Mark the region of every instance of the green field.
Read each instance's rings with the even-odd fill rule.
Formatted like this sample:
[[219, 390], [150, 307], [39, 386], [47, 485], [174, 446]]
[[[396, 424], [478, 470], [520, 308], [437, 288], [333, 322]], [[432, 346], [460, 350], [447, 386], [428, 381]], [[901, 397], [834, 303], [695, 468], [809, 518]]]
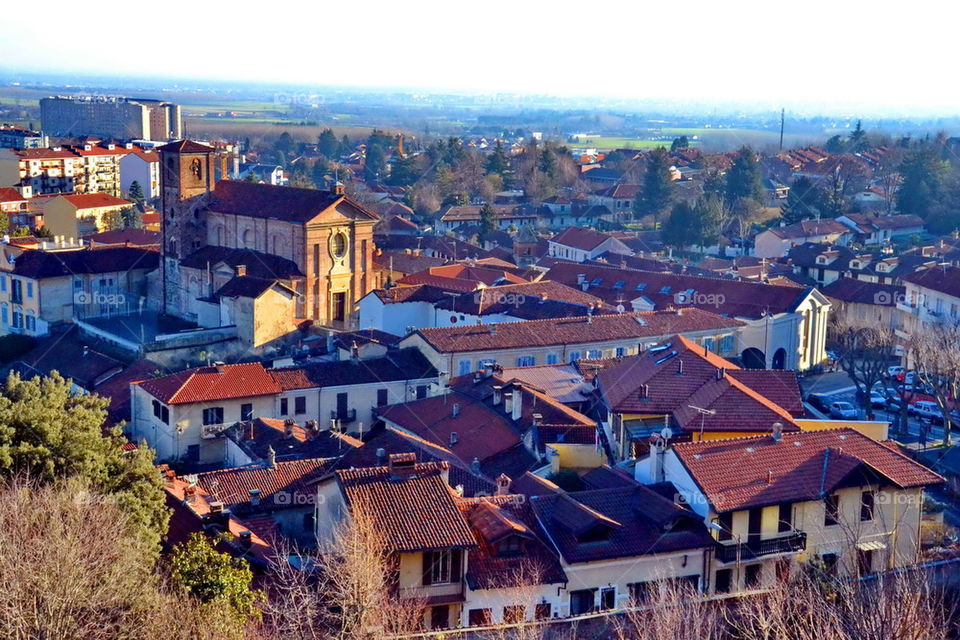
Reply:
[[602, 136], [579, 140], [567, 144], [574, 146], [588, 146], [603, 150], [619, 148], [640, 149], [651, 149], [659, 147], [669, 147], [672, 141], [654, 140], [650, 140], [627, 137], [611, 137]]

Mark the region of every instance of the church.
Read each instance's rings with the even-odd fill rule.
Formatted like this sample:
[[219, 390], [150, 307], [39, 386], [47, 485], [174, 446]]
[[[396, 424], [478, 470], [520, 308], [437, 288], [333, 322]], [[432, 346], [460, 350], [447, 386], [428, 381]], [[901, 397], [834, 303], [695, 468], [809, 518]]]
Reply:
[[379, 217], [345, 195], [339, 184], [331, 192], [216, 179], [218, 154], [215, 148], [186, 139], [158, 147], [161, 163], [162, 261], [161, 286], [164, 312], [199, 324], [204, 327], [236, 325], [241, 338], [257, 348], [281, 337], [306, 321], [338, 329], [350, 329], [356, 302], [375, 287], [373, 265], [373, 228]]

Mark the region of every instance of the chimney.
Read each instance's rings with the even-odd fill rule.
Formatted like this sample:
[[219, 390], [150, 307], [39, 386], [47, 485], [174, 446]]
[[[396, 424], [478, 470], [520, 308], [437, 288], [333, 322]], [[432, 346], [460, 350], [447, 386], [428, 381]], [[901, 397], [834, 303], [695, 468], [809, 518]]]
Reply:
[[87, 356], [89, 353], [89, 346], [85, 345], [83, 347], [83, 353], [82, 351], [83, 356]]
[[385, 448], [381, 448], [376, 449], [376, 454], [377, 462], [378, 466], [384, 466], [387, 460]]
[[471, 472], [476, 475], [480, 475], [481, 471], [481, 464], [478, 458], [475, 456], [471, 463]]
[[777, 422], [772, 425], [772, 439], [776, 442], [782, 442], [783, 423]]
[[249, 501], [252, 506], [259, 506], [261, 501], [261, 490], [257, 489], [251, 489], [248, 491], [249, 495]]
[[578, 286], [582, 286], [587, 283], [586, 282], [586, 274], [581, 273], [577, 275], [577, 284]]
[[276, 468], [276, 453], [272, 446], [268, 446], [267, 457], [267, 468], [272, 469]]
[[542, 414], [538, 413], [533, 413], [532, 416], [532, 426], [536, 427], [540, 425], [542, 421]]
[[498, 406], [500, 404], [502, 397], [502, 386], [498, 385], [493, 385], [493, 399], [492, 401], [494, 406]]
[[247, 275], [247, 270], [246, 265], [236, 265], [235, 269], [235, 273], [237, 277], [242, 277]]
[[513, 393], [512, 392], [504, 394], [504, 411], [512, 416], [513, 406]]
[[587, 310], [587, 317], [586, 321], [588, 324], [592, 324], [593, 314], [593, 309], [592, 307]]
[[244, 549], [249, 549], [252, 545], [252, 534], [249, 530], [245, 530], [240, 532], [239, 537], [239, 542], [240, 546]]
[[725, 374], [725, 368], [721, 367], [716, 369], [716, 376], [717, 380], [721, 380], [724, 378]]
[[293, 436], [295, 424], [294, 420], [290, 419], [286, 419], [284, 422], [284, 433], [285, 437], [289, 438]]
[[491, 335], [496, 335], [497, 333], [497, 327], [496, 323], [492, 323], [489, 325], [490, 329], [489, 330]]
[[459, 442], [459, 436], [457, 432], [451, 432], [449, 438], [449, 446], [453, 447], [455, 445]]
[[511, 416], [513, 421], [519, 421], [522, 415], [522, 401], [523, 395], [521, 385], [518, 383], [514, 383], [512, 410]]
[[416, 471], [416, 453], [396, 453], [388, 455], [388, 468], [392, 480], [402, 480], [414, 476]]
[[501, 473], [496, 479], [496, 488], [495, 495], [498, 496], [508, 495], [511, 482], [511, 479], [505, 474]]
[[454, 418], [458, 416], [460, 412], [460, 407], [459, 403], [455, 403], [453, 404], [452, 413], [452, 417], [455, 417]]
[[635, 479], [639, 482], [646, 484], [655, 484], [664, 480], [664, 474], [663, 470], [664, 462], [664, 456], [668, 446], [667, 440], [660, 435], [651, 436], [650, 443], [650, 452], [644, 464], [636, 464]]
[[334, 195], [343, 196], [345, 193], [345, 187], [343, 183], [338, 180], [332, 185], [331, 192]]
[[677, 371], [677, 375], [683, 375], [683, 362], [681, 358], [678, 362]]

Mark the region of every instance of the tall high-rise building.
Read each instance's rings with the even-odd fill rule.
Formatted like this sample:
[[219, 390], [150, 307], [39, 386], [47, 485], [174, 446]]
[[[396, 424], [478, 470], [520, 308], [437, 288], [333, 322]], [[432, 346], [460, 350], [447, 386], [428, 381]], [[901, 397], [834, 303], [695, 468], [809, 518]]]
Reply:
[[162, 141], [181, 138], [182, 134], [182, 119], [179, 105], [164, 101], [150, 99], [86, 96], [80, 97], [59, 96], [40, 99], [42, 129], [47, 135], [66, 136], [98, 136], [111, 139], [126, 140], [138, 139]]

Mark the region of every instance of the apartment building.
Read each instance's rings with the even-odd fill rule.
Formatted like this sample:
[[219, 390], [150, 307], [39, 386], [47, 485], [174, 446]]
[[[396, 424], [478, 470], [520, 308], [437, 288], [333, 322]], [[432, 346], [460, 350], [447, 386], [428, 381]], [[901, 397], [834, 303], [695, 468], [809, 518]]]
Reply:
[[182, 134], [182, 119], [179, 105], [159, 100], [113, 96], [57, 96], [40, 99], [42, 129], [49, 135], [66, 136], [99, 136], [110, 139], [127, 140], [150, 140], [163, 141], [180, 138]]
[[121, 181], [120, 160], [131, 151], [126, 147], [110, 143], [103, 145], [85, 144], [81, 146], [17, 149], [0, 149], [0, 184], [21, 189], [29, 187], [33, 195], [68, 193], [88, 193], [101, 192], [117, 197], [121, 195]]
[[922, 331], [924, 327], [944, 323], [960, 323], [960, 267], [945, 265], [931, 267], [908, 275], [903, 278], [905, 289], [903, 299], [895, 301], [899, 317], [898, 337], [905, 343], [914, 332]]

